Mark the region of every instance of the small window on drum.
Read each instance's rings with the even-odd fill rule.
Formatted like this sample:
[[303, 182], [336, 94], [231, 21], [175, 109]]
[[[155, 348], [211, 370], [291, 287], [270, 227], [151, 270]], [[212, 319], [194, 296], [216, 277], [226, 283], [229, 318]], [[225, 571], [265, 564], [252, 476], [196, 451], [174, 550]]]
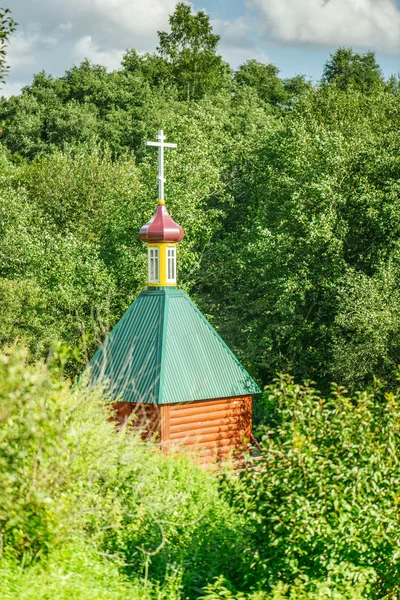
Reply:
[[159, 248], [153, 248], [149, 247], [148, 250], [148, 279], [149, 283], [159, 283], [160, 277], [159, 254]]
[[176, 248], [174, 247], [168, 247], [167, 250], [167, 283], [176, 283]]

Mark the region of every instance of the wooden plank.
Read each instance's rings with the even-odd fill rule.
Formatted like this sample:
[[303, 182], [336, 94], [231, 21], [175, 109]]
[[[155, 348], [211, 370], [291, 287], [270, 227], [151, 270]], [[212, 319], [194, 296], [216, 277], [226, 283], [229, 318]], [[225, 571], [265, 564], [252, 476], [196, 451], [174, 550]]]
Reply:
[[157, 406], [159, 405], [132, 403], [115, 403], [116, 414], [123, 423], [127, 418], [132, 420], [132, 427], [141, 430], [142, 438], [147, 439], [158, 432], [162, 447], [165, 453], [171, 446], [188, 453], [205, 466], [212, 465], [225, 460], [230, 456], [241, 455], [245, 447], [244, 439], [249, 438], [251, 431], [251, 396], [235, 397], [200, 401], [186, 404]]
[[182, 443], [178, 441], [170, 442], [174, 444], [174, 446], [180, 446], [188, 448], [189, 447], [193, 448], [197, 447], [199, 451], [204, 448], [217, 448], [227, 446], [231, 446], [235, 447], [235, 441], [230, 438], [223, 440], [216, 440], [208, 441], [201, 443], [196, 443], [190, 442], [186, 443], [183, 441]]
[[250, 396], [247, 398], [246, 405], [247, 409], [248, 425], [248, 436], [250, 439], [250, 437], [252, 430], [252, 400], [253, 400], [252, 396]]
[[157, 405], [147, 404], [132, 403], [132, 411], [131, 415], [133, 426], [136, 430], [140, 430], [142, 439], [147, 440], [155, 434], [160, 434], [160, 410]]
[[220, 424], [218, 421], [204, 421], [197, 423], [195, 428], [193, 427], [193, 423], [188, 423], [180, 425], [175, 424], [171, 424], [170, 430], [171, 434], [171, 439], [180, 435], [183, 435], [188, 432], [192, 433], [196, 432], [201, 434], [204, 433], [210, 433], [228, 431], [236, 431], [238, 423], [236, 419], [234, 421], [233, 419], [228, 422], [223, 421], [222, 420]]
[[220, 440], [230, 440], [234, 443], [240, 443], [241, 439], [246, 435], [242, 431], [234, 430], [235, 431], [219, 432], [202, 434], [204, 433], [193, 433], [189, 435], [184, 435], [180, 434], [180, 436], [172, 435], [170, 436], [171, 442], [178, 442], [184, 445], [192, 444], [196, 444], [200, 445], [206, 442], [213, 441], [217, 445]]
[[198, 414], [183, 416], [176, 418], [171, 417], [171, 426], [180, 425], [187, 423], [192, 423], [196, 424], [204, 423], [208, 421], [217, 420], [229, 422], [227, 420], [231, 419], [233, 423], [243, 418], [243, 413], [239, 410], [234, 411], [230, 410], [220, 410], [215, 412], [211, 412], [205, 415], [203, 414], [200, 415]]
[[176, 418], [184, 416], [206, 414], [210, 412], [224, 411], [228, 410], [237, 411], [243, 411], [245, 405], [242, 400], [235, 402], [211, 403], [206, 407], [202, 407], [202, 408], [190, 405], [190, 406], [184, 408], [180, 408], [172, 407], [171, 414], [171, 418]]
[[245, 401], [250, 398], [251, 400], [251, 396], [234, 396], [222, 398], [205, 400], [174, 404], [170, 405], [172, 410], [178, 410], [183, 409], [186, 407], [197, 407], [198, 409], [210, 407], [208, 406], [213, 405], [217, 405], [223, 403], [230, 403], [233, 401]]

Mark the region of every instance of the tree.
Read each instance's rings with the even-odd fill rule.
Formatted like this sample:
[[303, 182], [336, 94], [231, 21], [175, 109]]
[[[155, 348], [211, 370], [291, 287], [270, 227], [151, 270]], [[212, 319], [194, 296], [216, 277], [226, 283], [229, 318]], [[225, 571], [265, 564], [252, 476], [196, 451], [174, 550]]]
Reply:
[[280, 104], [285, 102], [286, 96], [282, 81], [278, 76], [279, 70], [274, 64], [264, 64], [254, 59], [250, 59], [240, 66], [234, 74], [234, 80], [241, 86], [248, 86], [254, 88], [257, 92], [258, 96], [264, 101], [275, 105]]
[[377, 64], [374, 53], [370, 51], [364, 54], [355, 53], [351, 48], [339, 48], [335, 53], [330, 55], [330, 60], [325, 64], [322, 78], [322, 82], [326, 84], [333, 84], [342, 90], [354, 89], [363, 93], [369, 94], [382, 88], [384, 83], [381, 67]]
[[153, 87], [159, 88], [157, 92], [160, 92], [160, 87], [168, 84], [168, 73], [169, 71], [167, 62], [161, 57], [155, 54], [147, 53], [141, 56], [136, 50], [132, 49], [126, 52], [122, 60], [122, 65], [125, 71], [130, 74], [142, 77], [149, 84]]
[[311, 84], [307, 81], [303, 75], [299, 75], [283, 80], [278, 76], [279, 70], [273, 63], [265, 64], [254, 59], [250, 59], [240, 66], [234, 74], [234, 81], [240, 86], [246, 86], [254, 88], [261, 100], [270, 104], [284, 106], [292, 105], [296, 102], [311, 88]]
[[312, 85], [310, 81], [308, 81], [304, 75], [295, 75], [294, 77], [285, 79], [283, 81], [283, 86], [288, 98], [288, 102], [292, 105], [297, 102], [306, 94], [312, 89]]
[[0, 83], [4, 81], [7, 71], [9, 67], [6, 64], [6, 48], [8, 40], [10, 35], [15, 31], [17, 24], [12, 18], [10, 9], [6, 8], [0, 8]]
[[157, 49], [161, 57], [168, 62], [172, 81], [177, 87], [182, 99], [193, 100], [199, 100], [205, 93], [215, 91], [227, 77], [230, 71], [228, 66], [216, 52], [220, 37], [212, 32], [212, 28], [210, 24], [210, 17], [203, 11], [198, 11], [196, 15], [191, 15], [191, 6], [183, 2], [179, 2], [169, 20], [171, 33], [158, 32], [159, 40], [159, 45]]
[[[278, 372], [289, 372], [300, 378], [311, 378], [327, 389], [334, 374], [340, 384], [354, 386], [363, 385], [376, 371], [390, 385], [392, 367], [400, 344], [399, 332], [392, 322], [397, 310], [397, 294], [387, 294], [388, 287], [376, 284], [375, 288], [378, 323], [375, 333], [361, 327], [368, 322], [368, 287], [363, 284], [364, 311], [351, 321], [347, 318], [347, 329], [342, 326], [355, 304], [357, 294], [347, 276], [350, 270], [364, 274], [368, 282], [379, 267], [390, 259], [394, 260], [400, 233], [398, 198], [399, 165], [398, 154], [399, 134], [392, 125], [398, 117], [397, 96], [385, 93], [369, 96], [354, 92], [344, 92], [333, 86], [325, 86], [319, 90], [313, 90], [278, 119], [272, 118], [265, 128], [258, 127], [259, 146], [253, 146], [235, 157], [227, 190], [233, 197], [232, 204], [225, 207], [224, 219], [203, 262], [203, 271], [209, 275], [197, 283], [198, 303], [207, 314], [212, 314], [222, 336], [255, 375], [267, 382]], [[340, 327], [354, 342], [340, 345], [348, 351], [348, 367], [354, 364], [354, 369], [342, 369], [336, 331]], [[380, 332], [396, 338], [383, 343], [385, 355], [380, 361], [374, 341]], [[381, 310], [390, 297], [391, 319]], [[361, 369], [356, 368], [360, 356], [364, 362]]]

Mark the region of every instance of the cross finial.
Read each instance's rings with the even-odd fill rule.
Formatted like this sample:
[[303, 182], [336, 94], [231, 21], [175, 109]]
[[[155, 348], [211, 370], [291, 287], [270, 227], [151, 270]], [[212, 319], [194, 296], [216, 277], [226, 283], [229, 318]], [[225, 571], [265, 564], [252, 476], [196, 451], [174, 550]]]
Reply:
[[164, 203], [164, 184], [165, 180], [164, 175], [164, 147], [172, 148], [176, 148], [178, 145], [171, 143], [166, 143], [164, 134], [163, 130], [159, 130], [157, 137], [157, 142], [144, 142], [148, 146], [154, 146], [158, 147], [158, 167], [159, 169], [157, 178], [159, 183], [158, 187], [159, 189], [159, 201]]

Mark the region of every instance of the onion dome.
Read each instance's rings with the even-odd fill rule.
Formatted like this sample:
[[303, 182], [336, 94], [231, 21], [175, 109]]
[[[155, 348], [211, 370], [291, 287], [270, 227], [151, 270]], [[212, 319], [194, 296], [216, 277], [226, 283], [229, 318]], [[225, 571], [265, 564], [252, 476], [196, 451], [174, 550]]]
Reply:
[[184, 232], [181, 226], [174, 222], [170, 216], [166, 207], [165, 204], [160, 202], [153, 216], [149, 222], [142, 226], [139, 232], [139, 238], [143, 241], [148, 243], [161, 242], [173, 243], [180, 242], [184, 236]]

